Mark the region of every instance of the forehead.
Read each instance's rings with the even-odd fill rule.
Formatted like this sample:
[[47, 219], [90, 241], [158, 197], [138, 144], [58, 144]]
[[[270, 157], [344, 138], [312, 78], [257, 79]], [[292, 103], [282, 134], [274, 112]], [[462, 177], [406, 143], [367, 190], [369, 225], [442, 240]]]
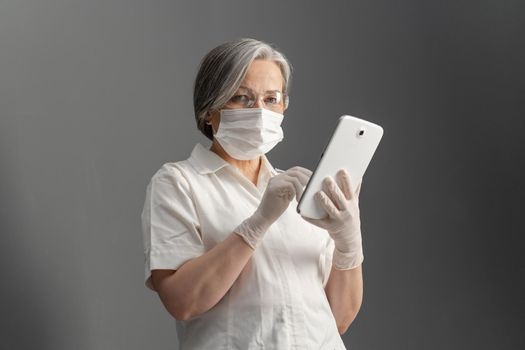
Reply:
[[243, 86], [253, 90], [261, 92], [271, 90], [278, 90], [282, 91], [284, 86], [284, 79], [277, 63], [270, 60], [262, 60], [258, 59], [253, 61], [247, 69], [246, 75], [241, 84]]

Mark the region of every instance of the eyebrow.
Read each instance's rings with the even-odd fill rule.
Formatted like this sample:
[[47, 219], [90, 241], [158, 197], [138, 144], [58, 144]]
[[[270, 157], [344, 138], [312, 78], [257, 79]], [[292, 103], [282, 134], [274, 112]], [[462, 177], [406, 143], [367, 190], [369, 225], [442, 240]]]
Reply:
[[[278, 92], [282, 93], [282, 91], [277, 89], [273, 90], [266, 90], [265, 93], [272, 92]], [[248, 90], [252, 92], [253, 92], [253, 90], [245, 86], [240, 86], [239, 89], [243, 89]]]

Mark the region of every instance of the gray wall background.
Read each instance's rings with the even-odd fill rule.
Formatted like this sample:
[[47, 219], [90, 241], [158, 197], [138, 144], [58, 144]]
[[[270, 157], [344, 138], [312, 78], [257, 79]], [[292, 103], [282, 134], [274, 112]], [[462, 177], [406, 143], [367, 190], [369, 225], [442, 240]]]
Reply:
[[196, 142], [209, 143], [195, 128], [192, 110], [192, 85], [199, 60], [213, 46], [236, 37], [254, 37], [274, 43], [289, 56], [294, 68], [291, 102], [284, 124], [285, 140], [268, 155], [275, 166], [285, 169], [294, 165], [313, 168], [340, 114], [355, 115], [382, 124], [386, 133], [362, 185], [361, 208], [363, 225], [365, 294], [363, 308], [343, 339], [350, 349], [525, 349], [524, 167], [525, 7], [521, 1], [291, 1], [195, 1], [191, 2], [102, 0], [78, 1], [56, 0], [0, 0], [0, 265], [3, 275], [0, 291], [0, 348], [10, 349], [177, 349], [174, 323], [155, 294], [143, 287], [143, 259], [140, 217], [147, 181], [164, 162], [186, 159]]

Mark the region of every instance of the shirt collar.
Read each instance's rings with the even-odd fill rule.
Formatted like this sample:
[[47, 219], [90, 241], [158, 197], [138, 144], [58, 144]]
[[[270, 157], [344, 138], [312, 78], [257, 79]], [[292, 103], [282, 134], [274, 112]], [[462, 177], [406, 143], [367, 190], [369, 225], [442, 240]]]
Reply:
[[[197, 143], [194, 147], [188, 160], [193, 167], [201, 174], [206, 174], [213, 173], [226, 166], [233, 166], [215, 153], [202, 145], [201, 143]], [[262, 155], [262, 166], [269, 170], [272, 176], [278, 174], [278, 173], [273, 167], [270, 163], [265, 154]]]
[[271, 175], [272, 176], [277, 175], [278, 173], [278, 172], [271, 164], [265, 154], [264, 154], [260, 157], [262, 157], [262, 166], [267, 168]]
[[[214, 152], [205, 147], [201, 143], [197, 143], [191, 152], [191, 154], [188, 160], [193, 167], [201, 174], [207, 174], [214, 173], [220, 169], [224, 168], [226, 166], [232, 166], [232, 165], [220, 157]], [[277, 175], [278, 173], [270, 163], [270, 162], [264, 153], [261, 157], [262, 157], [262, 166], [266, 168], [272, 175]]]

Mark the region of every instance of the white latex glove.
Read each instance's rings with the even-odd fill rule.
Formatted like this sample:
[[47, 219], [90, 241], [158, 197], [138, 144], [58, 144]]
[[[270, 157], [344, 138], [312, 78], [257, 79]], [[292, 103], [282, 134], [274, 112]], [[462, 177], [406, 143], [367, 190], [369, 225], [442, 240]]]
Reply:
[[310, 170], [302, 167], [296, 166], [270, 178], [260, 203], [254, 214], [245, 220], [238, 226], [233, 231], [242, 237], [248, 245], [254, 249], [269, 227], [284, 213], [294, 196], [299, 200], [308, 181], [312, 173]]
[[335, 245], [333, 256], [333, 264], [336, 269], [343, 270], [355, 268], [361, 264], [364, 259], [362, 247], [362, 241], [360, 225], [360, 213], [358, 203], [362, 180], [355, 189], [351, 183], [349, 173], [344, 169], [340, 169], [336, 175], [337, 184], [331, 176], [326, 177], [323, 181], [323, 189], [315, 194], [315, 198], [325, 210], [328, 215], [322, 219], [313, 219], [301, 216], [307, 221], [317, 226], [327, 230], [334, 241]]

